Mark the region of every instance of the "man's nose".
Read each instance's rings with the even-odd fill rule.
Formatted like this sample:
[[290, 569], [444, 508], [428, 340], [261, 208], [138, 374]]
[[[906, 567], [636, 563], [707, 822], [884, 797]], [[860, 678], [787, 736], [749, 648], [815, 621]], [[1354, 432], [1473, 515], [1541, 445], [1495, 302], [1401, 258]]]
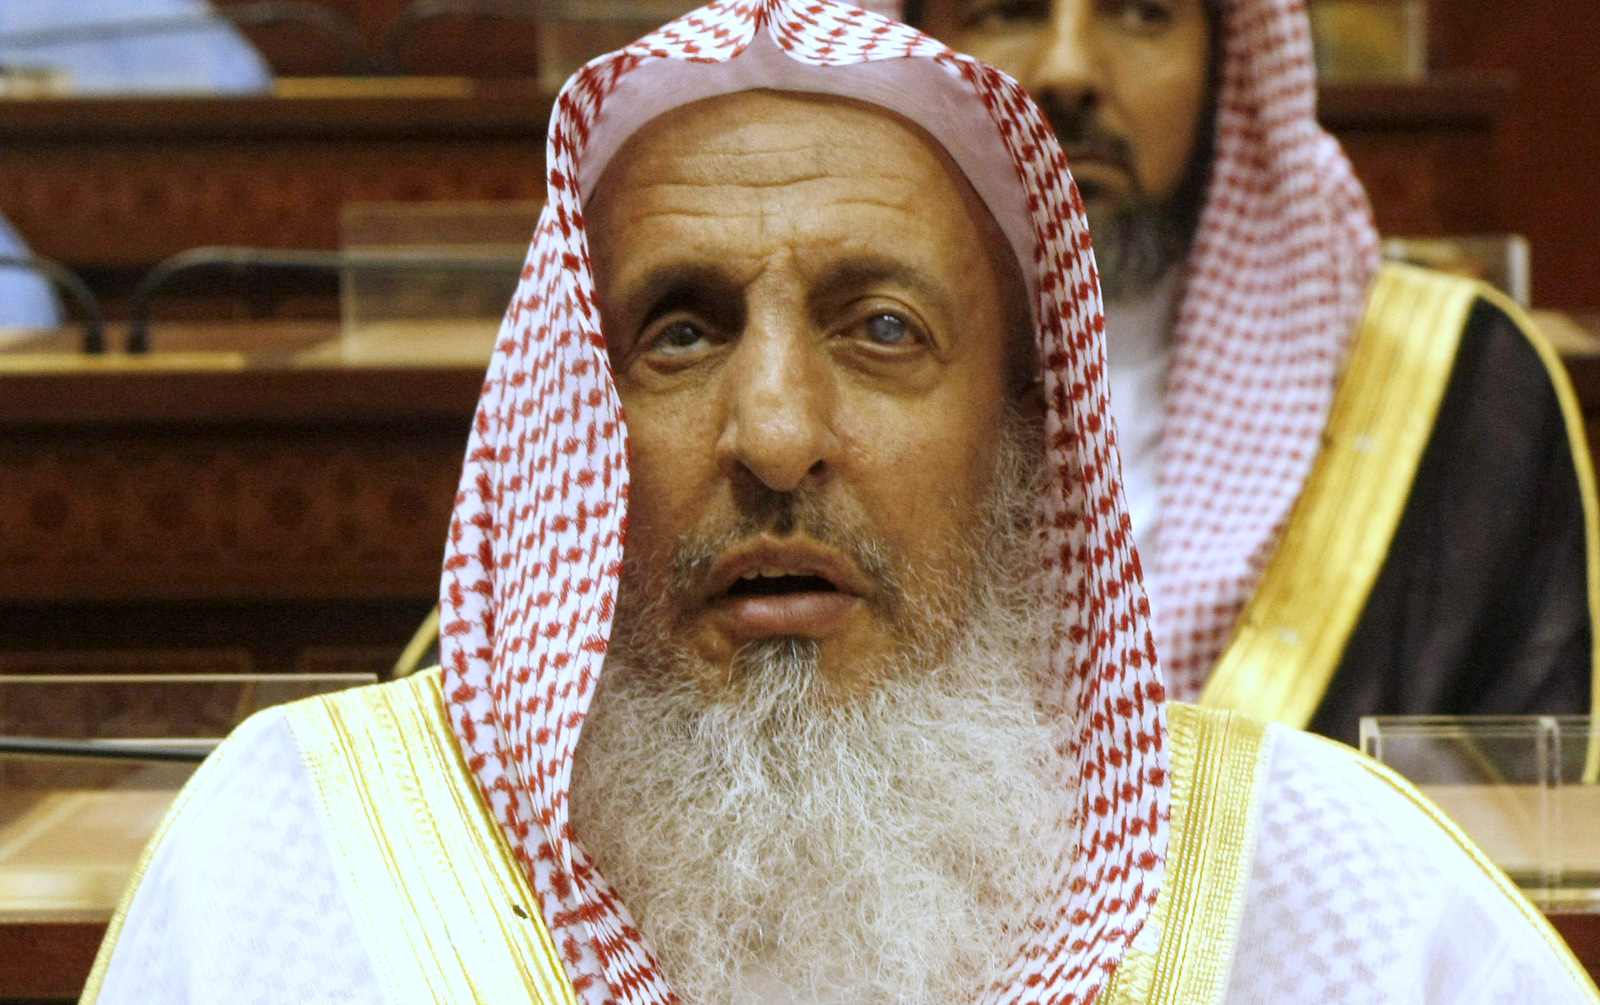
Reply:
[[831, 421], [833, 382], [820, 350], [799, 326], [753, 323], [740, 339], [723, 373], [726, 410], [717, 449], [719, 463], [729, 477], [737, 479], [747, 472], [775, 492], [796, 492], [808, 478], [818, 479], [826, 472], [836, 440]]
[[1036, 52], [1030, 87], [1035, 96], [1055, 105], [1068, 114], [1088, 112], [1099, 102], [1102, 85], [1098, 63], [1094, 53], [1092, 14], [1087, 10], [1092, 4], [1070, 0], [1056, 0], [1051, 6], [1051, 17], [1040, 48]]

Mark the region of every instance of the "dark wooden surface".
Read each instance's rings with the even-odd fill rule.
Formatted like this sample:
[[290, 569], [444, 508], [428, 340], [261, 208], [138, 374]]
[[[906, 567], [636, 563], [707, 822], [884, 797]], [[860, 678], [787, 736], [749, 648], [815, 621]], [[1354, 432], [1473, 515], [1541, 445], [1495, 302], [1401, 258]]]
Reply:
[[1549, 914], [1550, 921], [1557, 931], [1566, 941], [1579, 961], [1591, 976], [1600, 982], [1600, 914], [1594, 913]]
[[[0, 360], [0, 615], [0, 672], [387, 670], [436, 598], [447, 523], [482, 376], [481, 368], [351, 368], [259, 363], [216, 369], [137, 364], [8, 372]], [[224, 342], [227, 327], [210, 329]]]
[[0, 1002], [52, 1001], [75, 1001], [84, 984], [107, 926], [104, 922], [41, 923], [0, 924]]
[[517, 85], [491, 89], [486, 85], [464, 97], [69, 100], [0, 102], [0, 210], [39, 253], [76, 267], [147, 266], [179, 251], [202, 245], [227, 244], [296, 248], [338, 248], [339, 209], [346, 202], [504, 200], [544, 197], [543, 150], [550, 95]]
[[1491, 154], [1513, 90], [1508, 79], [1488, 77], [1441, 77], [1423, 86], [1388, 84], [1325, 86], [1320, 91], [1319, 117], [1339, 139], [1368, 194], [1378, 228], [1384, 235], [1417, 236], [1499, 232], [1502, 228], [1499, 200], [1500, 183]]
[[[338, 247], [338, 209], [345, 202], [543, 198], [543, 137], [552, 95], [525, 83], [479, 81], [459, 95], [430, 97], [169, 99], [0, 102], [0, 209], [41, 253], [78, 267], [137, 267], [197, 245], [222, 244], [315, 248]], [[1367, 85], [1324, 88], [1323, 117], [1345, 143], [1373, 195], [1380, 224], [1389, 232], [1418, 235], [1495, 229], [1497, 185], [1490, 151], [1509, 88], [1502, 78], [1447, 78], [1424, 85]]]
[[[483, 77], [529, 75], [540, 57], [539, 27], [526, 16], [510, 16], [519, 8], [524, 15], [537, 9], [538, 0], [502, 1], [499, 5], [509, 16], [460, 14], [434, 18], [416, 28], [401, 52], [407, 72], [471, 73]], [[278, 74], [322, 74], [346, 72], [347, 48], [324, 32], [299, 24], [281, 23], [268, 26], [245, 26], [244, 32]], [[375, 58], [383, 55], [387, 38], [413, 0], [314, 0], [344, 17], [367, 51]], [[246, 4], [251, 0], [220, 0], [219, 7]], [[491, 5], [479, 4], [484, 13], [494, 9]], [[679, 14], [694, 5], [686, 2]]]

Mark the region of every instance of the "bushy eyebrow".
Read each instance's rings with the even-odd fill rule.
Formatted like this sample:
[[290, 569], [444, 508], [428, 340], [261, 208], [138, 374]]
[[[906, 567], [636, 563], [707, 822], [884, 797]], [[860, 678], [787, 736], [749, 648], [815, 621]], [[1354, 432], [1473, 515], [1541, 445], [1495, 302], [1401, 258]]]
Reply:
[[666, 265], [652, 271], [633, 289], [627, 292], [619, 305], [622, 313], [613, 323], [623, 322], [630, 330], [625, 337], [631, 339], [636, 332], [664, 313], [679, 309], [687, 309], [710, 315], [709, 320], [725, 326], [737, 326], [742, 316], [743, 292], [737, 282], [715, 264], [703, 262], [683, 262]]
[[729, 278], [713, 264], [684, 262], [668, 265], [650, 272], [641, 283], [628, 292], [620, 305], [628, 318], [641, 322], [657, 310], [662, 301], [682, 299], [697, 290], [718, 291], [735, 287]]
[[902, 261], [875, 256], [854, 256], [829, 266], [814, 285], [808, 297], [808, 306], [814, 315], [821, 315], [843, 300], [848, 300], [873, 287], [897, 287], [912, 292], [945, 320], [954, 319], [956, 306], [947, 288], [928, 272]]

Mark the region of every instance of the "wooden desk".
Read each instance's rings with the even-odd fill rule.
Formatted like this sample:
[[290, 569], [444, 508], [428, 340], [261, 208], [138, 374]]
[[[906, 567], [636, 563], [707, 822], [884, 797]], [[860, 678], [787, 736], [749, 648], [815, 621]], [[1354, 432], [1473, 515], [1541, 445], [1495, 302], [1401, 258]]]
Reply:
[[544, 132], [553, 95], [522, 83], [458, 83], [453, 92], [421, 97], [185, 98], [0, 101], [0, 209], [39, 254], [76, 266], [147, 266], [183, 249], [214, 244], [330, 249], [338, 246], [339, 205], [351, 201], [543, 199]]
[[[436, 598], [444, 537], [483, 370], [479, 367], [353, 367], [295, 364], [296, 355], [335, 333], [332, 326], [266, 325], [158, 329], [157, 341], [186, 352], [142, 361], [20, 367], [15, 356], [0, 361], [0, 567], [0, 671], [386, 670]], [[222, 352], [228, 344], [255, 346], [250, 354]]]
[[[0, 208], [39, 253], [78, 267], [142, 267], [187, 248], [210, 244], [311, 248], [336, 248], [338, 207], [346, 201], [542, 199], [544, 135], [553, 94], [526, 81], [460, 81], [431, 96], [364, 97], [105, 99], [0, 102]], [[1374, 202], [1378, 223], [1388, 233], [1411, 235], [1492, 231], [1498, 227], [1492, 152], [1493, 136], [1513, 89], [1503, 78], [1481, 77], [1436, 79], [1422, 84], [1332, 85], [1321, 89], [1321, 118], [1343, 140]]]

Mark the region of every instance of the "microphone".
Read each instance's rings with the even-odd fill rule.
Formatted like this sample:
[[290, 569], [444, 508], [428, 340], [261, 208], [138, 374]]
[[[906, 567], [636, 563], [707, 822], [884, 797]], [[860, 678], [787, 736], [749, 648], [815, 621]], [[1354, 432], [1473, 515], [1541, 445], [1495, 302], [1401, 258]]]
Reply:
[[129, 325], [126, 347], [128, 353], [149, 352], [150, 304], [153, 295], [177, 275], [202, 269], [221, 269], [236, 277], [260, 270], [305, 270], [319, 272], [336, 272], [353, 268], [425, 268], [439, 272], [504, 274], [523, 267], [522, 257], [441, 258], [435, 253], [423, 251], [330, 251], [215, 246], [195, 248], [172, 256], [159, 263], [141, 278], [128, 300]]
[[132, 760], [183, 763], [200, 763], [221, 741], [214, 739], [202, 739], [186, 742], [131, 740], [31, 738], [27, 737], [0, 737], [0, 754], [39, 757], [65, 757], [104, 760]]
[[235, 4], [209, 13], [104, 21], [0, 33], [0, 48], [34, 48], [82, 42], [120, 40], [145, 36], [158, 36], [212, 27], [226, 22], [241, 28], [275, 26], [285, 24], [302, 25], [314, 28], [338, 41], [347, 54], [347, 71], [355, 76], [373, 72], [373, 62], [359, 33], [349, 19], [329, 7], [306, 0], [258, 0], [248, 3]]
[[37, 256], [0, 255], [0, 268], [25, 269], [42, 275], [67, 294], [78, 310], [85, 324], [82, 352], [89, 354], [102, 354], [106, 349], [103, 314], [93, 293], [81, 278], [58, 262]]

